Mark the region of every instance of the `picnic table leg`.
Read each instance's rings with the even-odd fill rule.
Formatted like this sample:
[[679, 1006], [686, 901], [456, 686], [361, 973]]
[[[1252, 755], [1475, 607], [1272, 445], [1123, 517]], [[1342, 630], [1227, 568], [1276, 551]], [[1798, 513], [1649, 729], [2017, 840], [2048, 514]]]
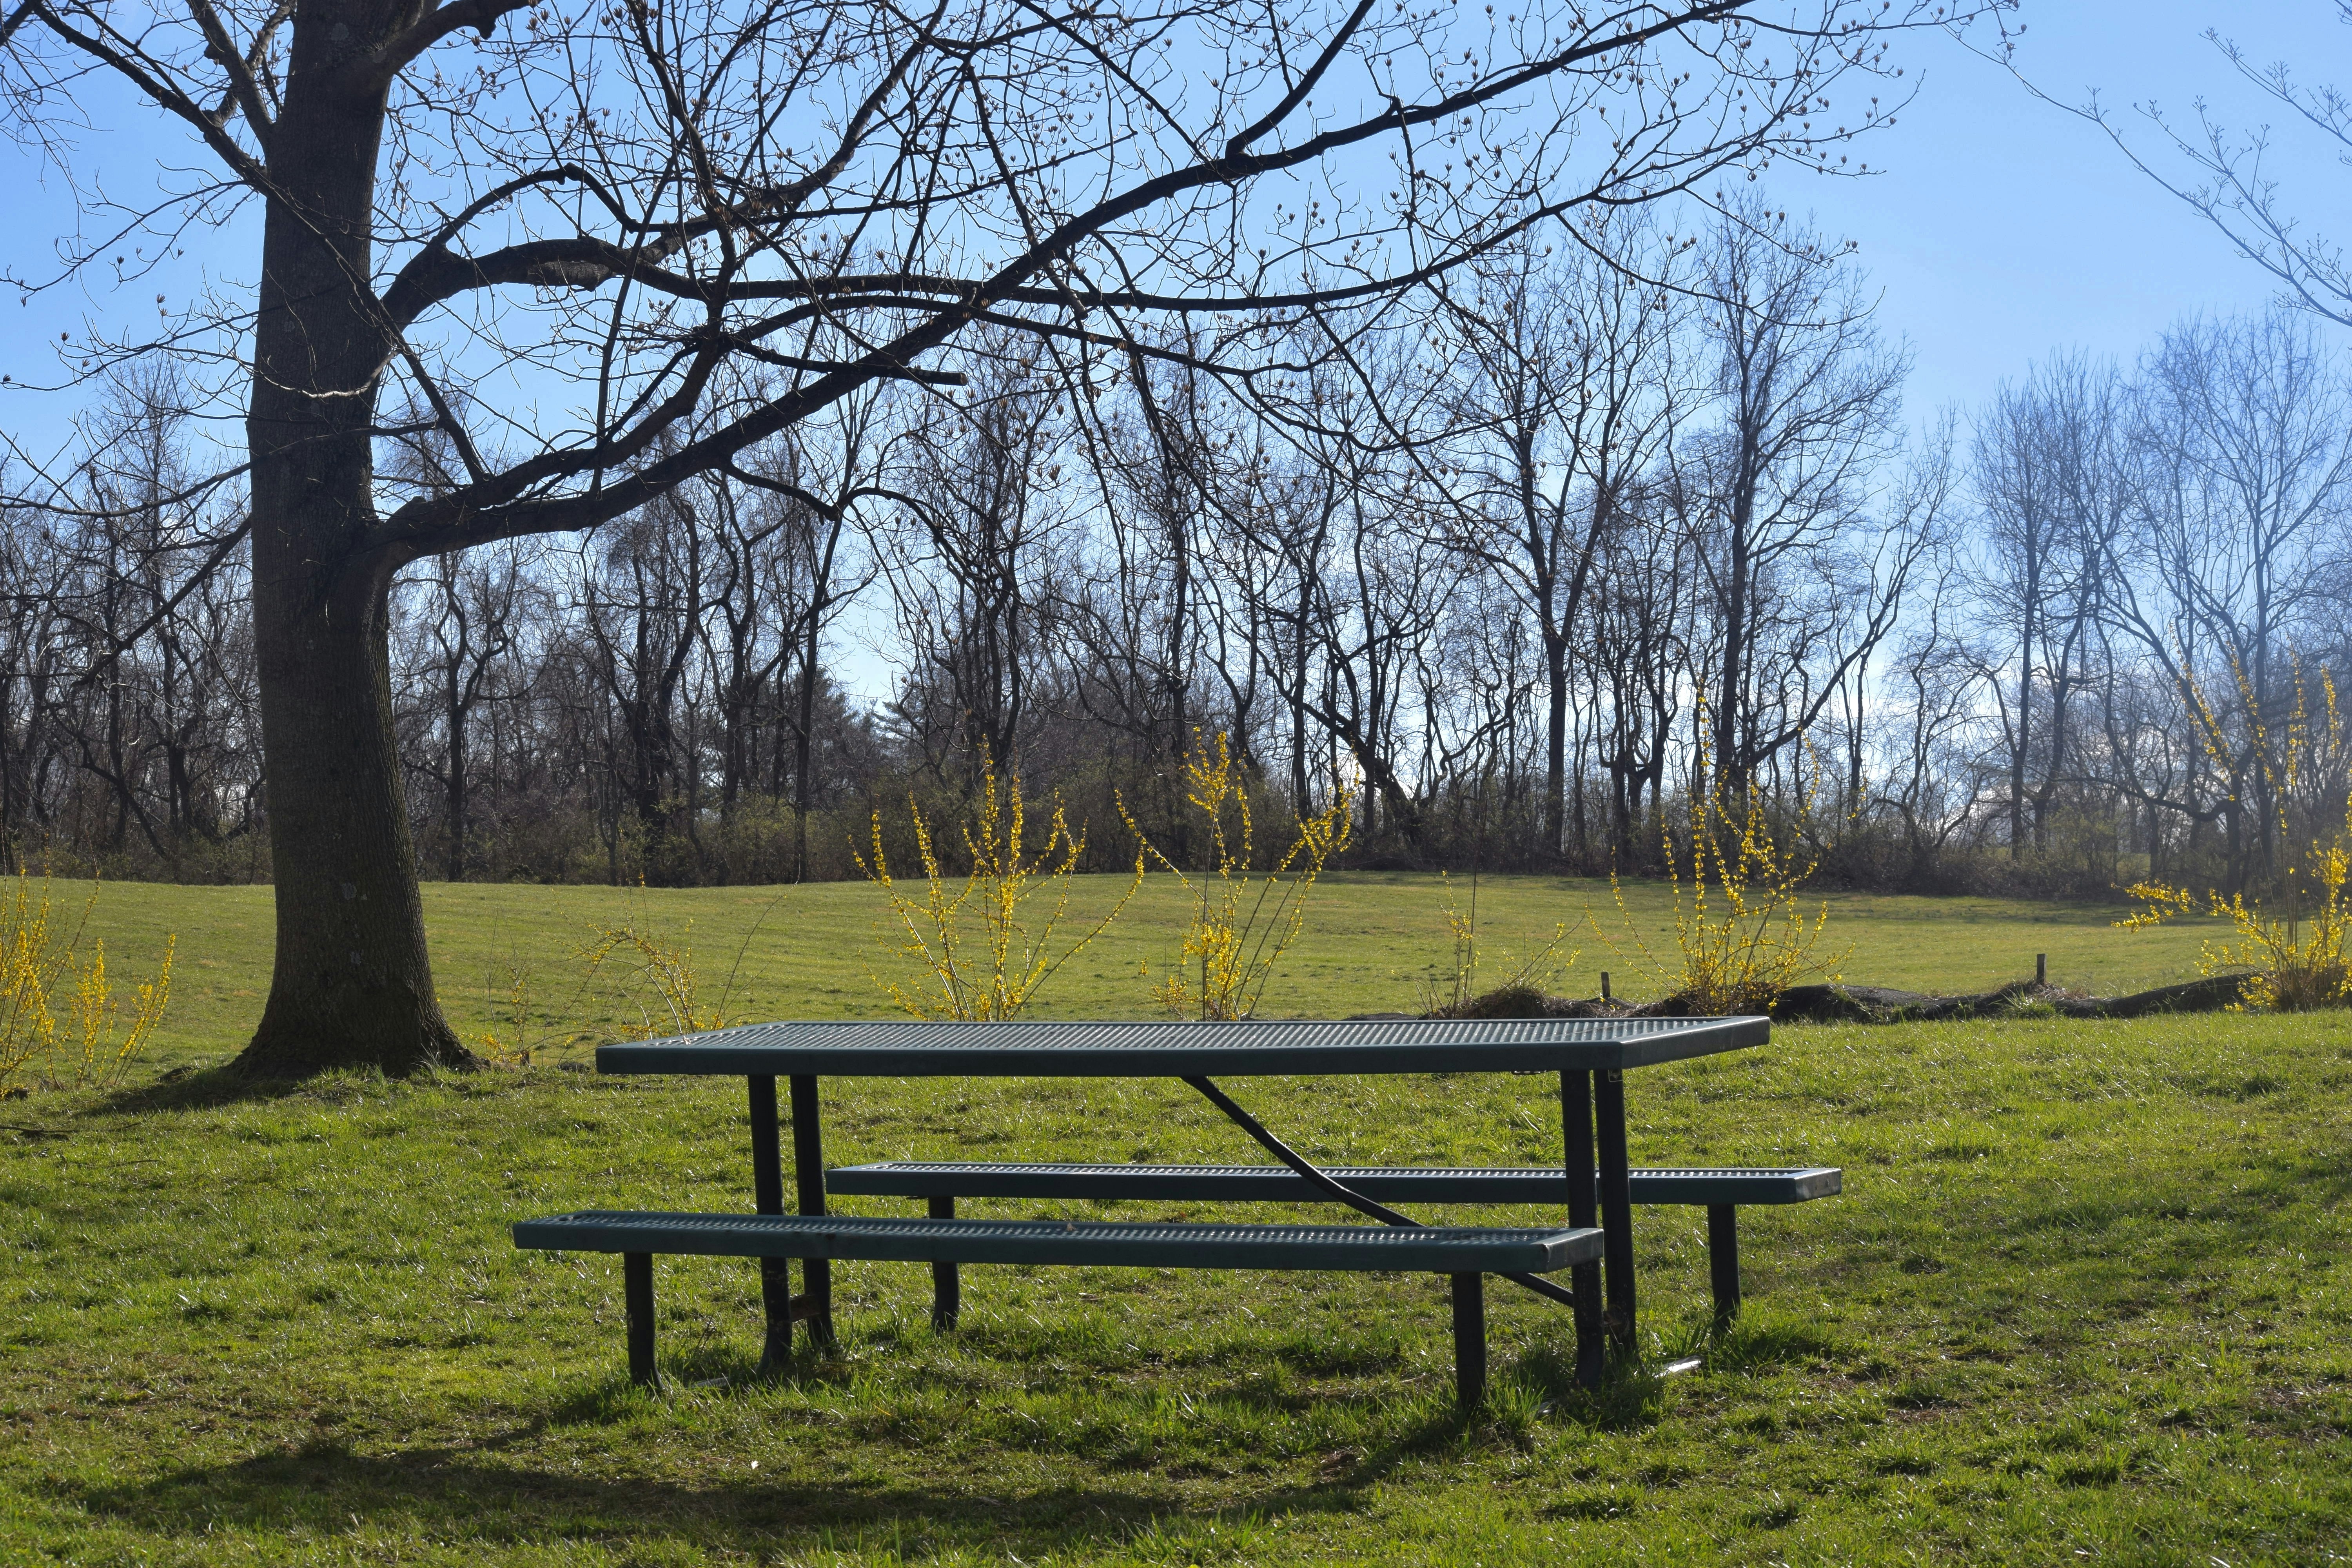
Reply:
[[1606, 1312], [1610, 1335], [1622, 1352], [1633, 1349], [1635, 1320], [1635, 1293], [1630, 1193], [1630, 1176], [1623, 1081], [1620, 1069], [1603, 1069], [1593, 1080], [1599, 1152], [1599, 1192], [1606, 1280]]
[[1483, 1399], [1486, 1373], [1486, 1354], [1482, 1273], [1471, 1272], [1451, 1275], [1454, 1332], [1459, 1404], [1465, 1412], [1475, 1409]]
[[[751, 1075], [748, 1079], [756, 1213], [779, 1215], [783, 1213], [778, 1107], [774, 1077]], [[764, 1325], [761, 1365], [772, 1368], [789, 1360], [792, 1349], [793, 1325], [790, 1261], [782, 1258], [759, 1259]]]
[[[1561, 1071], [1560, 1082], [1565, 1170], [1569, 1184], [1569, 1224], [1581, 1229], [1598, 1225], [1596, 1186], [1590, 1173], [1595, 1167], [1591, 1072], [1579, 1069]], [[1604, 1353], [1601, 1312], [1601, 1268], [1597, 1261], [1572, 1266], [1573, 1316], [1577, 1341], [1577, 1378], [1585, 1386], [1597, 1386], [1601, 1379]]]
[[623, 1254], [625, 1317], [631, 1381], [639, 1386], [658, 1387], [659, 1380], [656, 1365], [656, 1328], [652, 1256], [645, 1253]]
[[[791, 1078], [791, 1108], [795, 1153], [795, 1181], [799, 1212], [805, 1216], [826, 1214], [817, 1080], [813, 1075], [795, 1075]], [[804, 1300], [796, 1304], [796, 1312], [809, 1321], [811, 1344], [819, 1351], [830, 1351], [835, 1345], [829, 1259], [812, 1258], [803, 1260]]]
[[1708, 1205], [1708, 1241], [1714, 1314], [1717, 1326], [1727, 1324], [1738, 1312], [1740, 1305], [1740, 1282], [1736, 1205], [1726, 1204]]
[[[960, 1288], [959, 1265], [952, 1261], [936, 1261], [931, 1265], [934, 1285], [934, 1302], [932, 1322], [935, 1331], [944, 1332], [955, 1328], [960, 1313]], [[951, 1195], [933, 1195], [928, 1201], [929, 1216], [935, 1218], [954, 1218], [956, 1199]]]

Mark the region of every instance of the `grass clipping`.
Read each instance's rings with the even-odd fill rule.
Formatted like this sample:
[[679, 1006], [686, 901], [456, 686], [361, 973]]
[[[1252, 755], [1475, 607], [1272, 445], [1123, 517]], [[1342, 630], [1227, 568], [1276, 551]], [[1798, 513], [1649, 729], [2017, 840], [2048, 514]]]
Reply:
[[872, 817], [870, 856], [852, 849], [860, 869], [883, 892], [889, 908], [882, 946], [914, 976], [903, 981], [875, 972], [875, 982], [902, 1010], [925, 1020], [999, 1021], [1020, 1017], [1059, 968], [1086, 949], [1123, 910], [1141, 881], [1145, 867], [1139, 855], [1129, 884], [1110, 910], [1074, 938], [1056, 942], [1068, 913], [1071, 880], [1085, 851], [1085, 833], [1071, 831], [1059, 798], [1054, 798], [1043, 842], [1032, 850], [1026, 803], [1018, 774], [1002, 779], [992, 759], [983, 754], [979, 795], [961, 833], [970, 869], [959, 879], [943, 867], [931, 822], [910, 795], [908, 803], [922, 875], [919, 884], [893, 875], [885, 851], [882, 813]]

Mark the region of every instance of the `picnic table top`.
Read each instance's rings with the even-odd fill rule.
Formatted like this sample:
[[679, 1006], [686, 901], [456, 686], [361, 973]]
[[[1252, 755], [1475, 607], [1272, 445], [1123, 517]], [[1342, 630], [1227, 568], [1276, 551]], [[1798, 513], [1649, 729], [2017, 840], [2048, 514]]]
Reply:
[[1630, 1068], [1766, 1044], [1770, 1022], [1759, 1016], [1669, 1018], [1179, 1022], [1058, 1022], [790, 1021], [745, 1025], [671, 1038], [598, 1047], [599, 1072], [730, 1076], [1012, 1077], [1191, 1077]]

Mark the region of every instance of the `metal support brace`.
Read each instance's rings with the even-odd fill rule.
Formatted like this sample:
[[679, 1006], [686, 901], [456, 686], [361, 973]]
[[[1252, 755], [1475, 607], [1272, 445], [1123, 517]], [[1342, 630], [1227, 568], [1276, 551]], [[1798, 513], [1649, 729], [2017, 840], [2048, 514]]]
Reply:
[[1636, 1302], [1631, 1223], [1632, 1212], [1623, 1081], [1620, 1069], [1602, 1069], [1594, 1078], [1594, 1104], [1599, 1162], [1599, 1204], [1604, 1237], [1605, 1314], [1610, 1336], [1621, 1351], [1630, 1352], [1633, 1346]]
[[[955, 1328], [959, 1317], [961, 1301], [959, 1267], [955, 1261], [936, 1261], [931, 1265], [934, 1287], [933, 1327], [935, 1331], [945, 1332]], [[929, 1198], [929, 1212], [931, 1218], [955, 1218], [955, 1197], [936, 1195]]]
[[[1205, 1077], [1187, 1077], [1182, 1079], [1289, 1168], [1331, 1197], [1391, 1226], [1423, 1227], [1423, 1222], [1353, 1191], [1307, 1160], [1276, 1136]], [[1571, 1292], [1538, 1276], [1521, 1272], [1509, 1272], [1499, 1277], [1547, 1299], [1566, 1305], [1574, 1305]]]
[[[1597, 1226], [1596, 1184], [1586, 1173], [1595, 1170], [1591, 1074], [1586, 1069], [1570, 1069], [1559, 1073], [1565, 1169], [1569, 1188], [1569, 1223], [1577, 1228]], [[1601, 1309], [1601, 1269], [1598, 1261], [1576, 1265], [1570, 1269], [1577, 1342], [1577, 1379], [1583, 1386], [1597, 1387], [1603, 1376], [1605, 1351]]]

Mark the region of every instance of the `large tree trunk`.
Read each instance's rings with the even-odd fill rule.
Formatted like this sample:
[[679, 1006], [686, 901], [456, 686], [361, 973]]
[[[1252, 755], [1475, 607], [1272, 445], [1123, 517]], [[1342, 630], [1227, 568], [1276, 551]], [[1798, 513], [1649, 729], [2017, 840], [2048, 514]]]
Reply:
[[438, 1009], [427, 955], [420, 900], [391, 722], [384, 584], [381, 574], [352, 572], [323, 599], [312, 593], [320, 575], [285, 559], [303, 540], [299, 526], [256, 529], [255, 605], [277, 913], [276, 963], [265, 1015], [239, 1065], [273, 1075], [300, 1075], [335, 1067], [374, 1067], [394, 1074], [469, 1060]]
[[388, 342], [371, 298], [369, 224], [383, 108], [381, 95], [354, 95], [331, 68], [330, 20], [357, 11], [320, 5], [297, 18], [292, 72], [270, 172], [286, 195], [267, 208], [248, 432], [251, 458], [253, 598], [277, 912], [276, 964], [264, 1017], [237, 1065], [255, 1073], [294, 1077], [345, 1066], [404, 1074], [435, 1063], [469, 1063], [436, 1000], [391, 718], [386, 591], [397, 562], [365, 538], [375, 520], [370, 427]]

